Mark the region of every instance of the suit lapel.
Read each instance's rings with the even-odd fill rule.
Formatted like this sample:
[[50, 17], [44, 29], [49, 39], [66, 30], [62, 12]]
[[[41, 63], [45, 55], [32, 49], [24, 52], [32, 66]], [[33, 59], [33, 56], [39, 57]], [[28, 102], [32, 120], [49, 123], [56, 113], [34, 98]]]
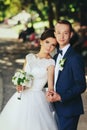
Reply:
[[66, 58], [70, 57], [71, 53], [72, 55], [72, 50], [73, 50], [71, 46], [70, 46], [63, 57], [64, 58], [68, 59]]
[[[64, 64], [66, 64], [66, 62], [68, 58], [72, 53], [72, 47], [70, 46], [63, 57], [63, 58], [67, 59], [66, 60]], [[59, 79], [63, 70], [62, 71], [60, 70], [59, 70], [57, 82]]]

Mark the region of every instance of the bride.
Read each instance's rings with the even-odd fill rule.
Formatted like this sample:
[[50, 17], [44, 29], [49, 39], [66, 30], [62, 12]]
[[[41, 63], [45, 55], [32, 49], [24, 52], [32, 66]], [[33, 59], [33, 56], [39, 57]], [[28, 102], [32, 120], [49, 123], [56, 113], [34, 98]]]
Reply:
[[57, 43], [56, 39], [54, 35], [54, 31], [53, 29], [49, 29], [42, 33], [40, 40], [41, 49], [40, 49], [39, 53], [35, 54], [28, 54], [26, 57], [24, 65], [24, 70], [27, 74], [30, 73], [34, 76], [33, 84], [31, 88], [29, 89], [26, 88], [23, 90], [21, 100], [19, 100], [17, 99], [18, 95], [18, 93], [22, 88], [22, 86], [17, 86], [17, 91], [10, 99], [4, 108], [0, 115], [0, 130], [59, 130], [59, 126], [56, 124], [58, 124], [54, 115], [55, 115], [51, 104], [47, 102], [45, 93], [43, 90], [44, 87], [47, 82], [48, 82], [48, 88], [49, 90], [53, 90], [53, 85], [54, 69], [55, 63], [53, 59], [51, 58], [50, 54], [55, 48]]

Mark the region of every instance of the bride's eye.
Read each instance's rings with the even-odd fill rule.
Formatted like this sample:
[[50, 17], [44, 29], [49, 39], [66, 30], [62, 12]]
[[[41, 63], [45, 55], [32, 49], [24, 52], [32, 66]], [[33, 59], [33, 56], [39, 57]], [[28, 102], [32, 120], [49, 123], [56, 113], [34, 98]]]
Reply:
[[49, 44], [49, 41], [46, 41], [47, 44]]
[[56, 47], [56, 45], [54, 44], [51, 45], [54, 47]]

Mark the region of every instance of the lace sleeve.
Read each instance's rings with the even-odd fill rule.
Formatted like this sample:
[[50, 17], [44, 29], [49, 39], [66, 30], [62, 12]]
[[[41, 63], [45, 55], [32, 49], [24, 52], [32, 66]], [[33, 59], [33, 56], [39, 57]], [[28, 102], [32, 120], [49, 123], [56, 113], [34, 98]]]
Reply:
[[33, 54], [28, 54], [26, 55], [26, 59], [27, 63], [29, 61], [31, 61]]
[[49, 59], [49, 61], [48, 66], [52, 66], [51, 65], [55, 66], [55, 60], [53, 59]]

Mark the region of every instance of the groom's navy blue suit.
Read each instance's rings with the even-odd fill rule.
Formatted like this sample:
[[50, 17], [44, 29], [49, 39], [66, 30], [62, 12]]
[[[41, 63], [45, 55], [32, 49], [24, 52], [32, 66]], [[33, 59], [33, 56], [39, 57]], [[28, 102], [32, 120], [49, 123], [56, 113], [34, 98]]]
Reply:
[[[61, 130], [76, 130], [76, 128], [74, 128], [76, 121], [77, 123], [79, 118], [79, 116], [84, 113], [82, 101], [81, 97], [81, 93], [83, 93], [84, 92], [86, 88], [85, 73], [84, 68], [84, 64], [82, 60], [81, 56], [76, 53], [75, 52], [72, 47], [69, 47], [63, 58], [67, 59], [66, 60], [64, 64], [64, 66], [63, 70], [59, 72], [58, 78], [56, 84], [56, 92], [60, 94], [62, 100], [54, 103], [54, 106], [56, 110], [57, 114], [58, 115], [60, 124]], [[74, 125], [74, 126], [66, 127], [67, 125], [70, 121], [74, 123], [72, 124], [72, 123], [70, 124]], [[57, 55], [54, 56], [55, 62], [57, 58]], [[75, 120], [74, 118], [75, 116]]]

